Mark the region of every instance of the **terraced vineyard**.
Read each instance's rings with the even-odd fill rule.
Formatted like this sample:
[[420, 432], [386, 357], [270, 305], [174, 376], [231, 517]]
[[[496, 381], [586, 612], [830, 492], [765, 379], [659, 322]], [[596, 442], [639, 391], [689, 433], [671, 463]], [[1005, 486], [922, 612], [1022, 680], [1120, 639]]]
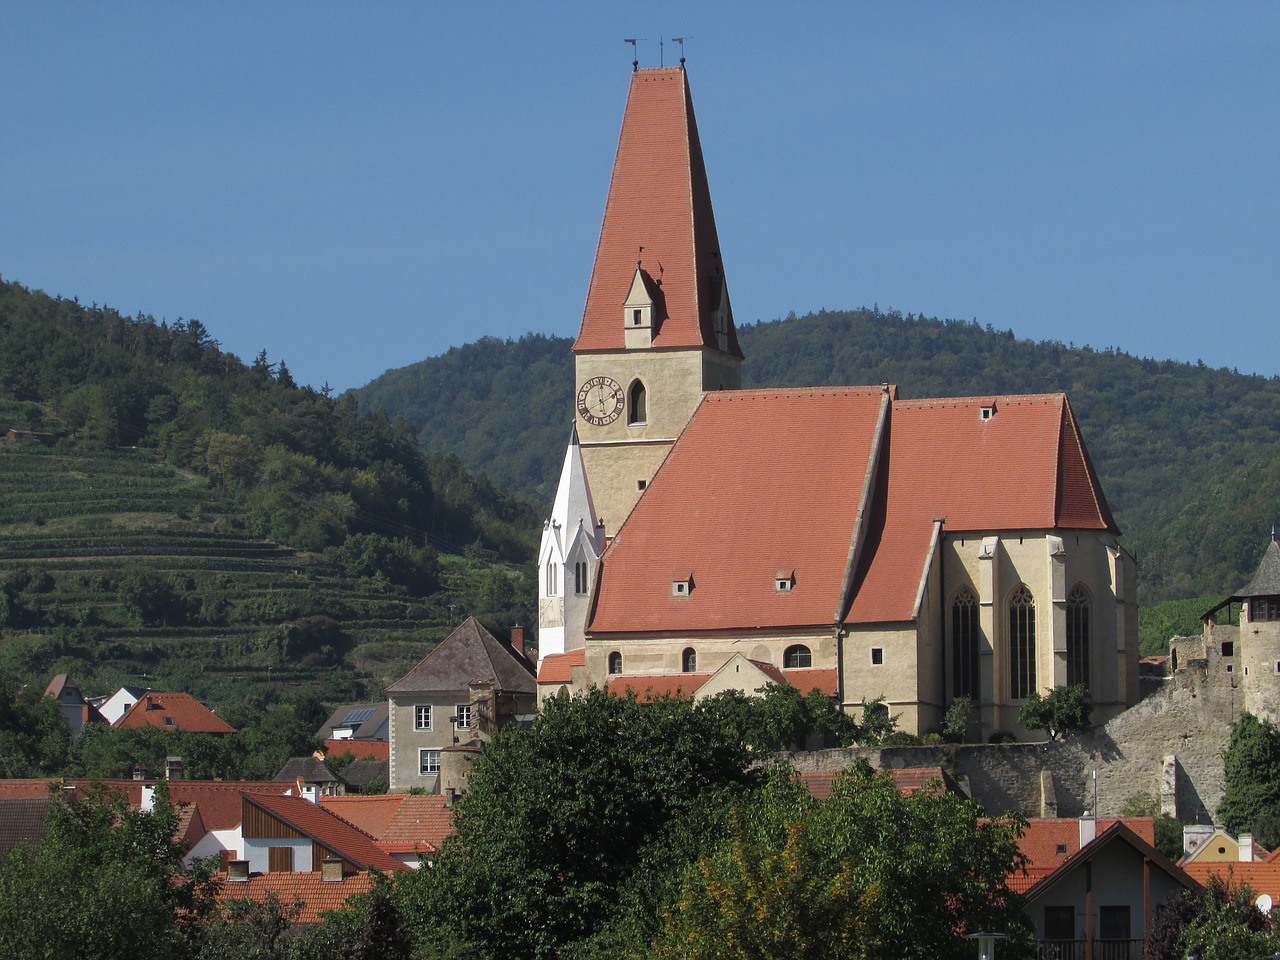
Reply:
[[[172, 686], [212, 699], [309, 684], [325, 697], [380, 695], [381, 685], [418, 661], [463, 614], [475, 563], [459, 557], [440, 557], [445, 591], [425, 598], [378, 580], [349, 577], [320, 555], [304, 553], [247, 534], [234, 504], [219, 496], [204, 478], [179, 473], [142, 451], [80, 452], [0, 440], [0, 664], [23, 678], [67, 671], [98, 691], [126, 681]], [[488, 576], [506, 579], [510, 573], [499, 568]]]

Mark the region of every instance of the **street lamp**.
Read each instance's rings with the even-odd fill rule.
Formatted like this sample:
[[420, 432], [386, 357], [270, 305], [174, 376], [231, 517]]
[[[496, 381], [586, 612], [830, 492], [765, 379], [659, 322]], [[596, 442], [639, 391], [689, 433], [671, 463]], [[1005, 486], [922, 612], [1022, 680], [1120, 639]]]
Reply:
[[978, 941], [978, 960], [994, 960], [994, 944], [996, 940], [1006, 938], [1008, 934], [989, 932], [978, 932], [965, 935], [966, 939]]

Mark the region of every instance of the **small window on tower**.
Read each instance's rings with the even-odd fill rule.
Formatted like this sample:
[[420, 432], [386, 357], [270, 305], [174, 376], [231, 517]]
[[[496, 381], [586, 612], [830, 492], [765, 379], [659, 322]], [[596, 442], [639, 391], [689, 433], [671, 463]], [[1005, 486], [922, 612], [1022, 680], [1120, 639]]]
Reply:
[[1221, 657], [1234, 657], [1234, 643], [1231, 641], [1225, 641], [1221, 643]]
[[633, 325], [639, 326], [642, 322], [642, 309], [633, 309]]
[[637, 482], [637, 490], [642, 491], [646, 489], [647, 485], [647, 481], [644, 479], [638, 479]]
[[874, 665], [881, 665], [884, 661], [884, 653], [883, 648], [871, 648], [871, 663]]

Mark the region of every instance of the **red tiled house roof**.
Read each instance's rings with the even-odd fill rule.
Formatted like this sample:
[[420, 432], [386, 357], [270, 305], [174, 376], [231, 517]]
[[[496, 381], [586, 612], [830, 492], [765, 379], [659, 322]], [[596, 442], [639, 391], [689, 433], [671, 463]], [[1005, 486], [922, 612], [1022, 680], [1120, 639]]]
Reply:
[[124, 728], [151, 727], [189, 732], [223, 734], [236, 733], [235, 729], [190, 695], [185, 693], [147, 692], [127, 710], [113, 726]]
[[1217, 877], [1231, 886], [1248, 886], [1253, 893], [1253, 900], [1264, 894], [1270, 897], [1273, 904], [1280, 904], [1280, 862], [1270, 860], [1249, 862], [1229, 861], [1200, 861], [1181, 865], [1186, 873], [1202, 885], [1207, 885], [1211, 877]]
[[556, 683], [567, 684], [572, 681], [571, 672], [574, 667], [583, 667], [585, 663], [585, 650], [577, 649], [561, 654], [554, 654], [542, 658], [538, 664], [537, 683], [542, 684]]
[[[1018, 840], [1018, 848], [1027, 859], [1025, 871], [1018, 871], [1010, 877], [1010, 888], [1020, 893], [1025, 892], [1041, 880], [1051, 875], [1081, 849], [1080, 836], [1080, 819], [1046, 818], [1028, 821], [1026, 829]], [[1154, 846], [1154, 820], [1150, 817], [1133, 817], [1122, 820], [1114, 818], [1101, 818], [1096, 821], [1095, 830], [1098, 838], [1117, 824], [1124, 824], [1127, 830], [1150, 846]]]
[[389, 740], [324, 739], [323, 743], [326, 756], [337, 757], [349, 752], [357, 759], [371, 758], [384, 761], [389, 760]]
[[[654, 348], [703, 347], [720, 350], [712, 319], [725, 289], [719, 244], [701, 148], [685, 70], [677, 68], [639, 70], [633, 73], [581, 328], [573, 349], [576, 353], [623, 349], [625, 337], [620, 315], [639, 261], [651, 291], [660, 280], [660, 292], [653, 342]], [[727, 339], [723, 352], [742, 358], [726, 301]]]
[[239, 899], [265, 902], [272, 893], [286, 910], [295, 907], [299, 910], [292, 922], [300, 924], [313, 924], [321, 921], [323, 914], [342, 908], [350, 897], [370, 892], [373, 885], [373, 874], [365, 872], [345, 876], [340, 880], [323, 880], [319, 872], [277, 872], [252, 876], [246, 881], [226, 881], [220, 887], [218, 897], [220, 902]]
[[242, 794], [243, 819], [247, 820], [253, 807], [263, 810], [273, 819], [292, 828], [335, 856], [341, 858], [357, 870], [376, 869], [386, 871], [407, 869], [404, 864], [379, 849], [370, 836], [336, 814], [300, 797]]

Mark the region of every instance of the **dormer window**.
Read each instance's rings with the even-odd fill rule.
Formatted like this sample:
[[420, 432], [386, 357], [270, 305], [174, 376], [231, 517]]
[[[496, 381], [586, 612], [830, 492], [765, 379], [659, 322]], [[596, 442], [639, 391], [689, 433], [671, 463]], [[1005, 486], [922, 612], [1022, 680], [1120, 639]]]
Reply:
[[981, 420], [986, 421], [990, 420], [996, 415], [996, 407], [994, 402], [988, 405], [984, 405], [980, 407], [980, 416]]
[[686, 597], [690, 595], [694, 586], [692, 574], [687, 576], [673, 579], [671, 587], [671, 595], [674, 597]]
[[779, 593], [791, 593], [795, 585], [795, 575], [793, 570], [780, 570], [775, 573], [775, 591]]

